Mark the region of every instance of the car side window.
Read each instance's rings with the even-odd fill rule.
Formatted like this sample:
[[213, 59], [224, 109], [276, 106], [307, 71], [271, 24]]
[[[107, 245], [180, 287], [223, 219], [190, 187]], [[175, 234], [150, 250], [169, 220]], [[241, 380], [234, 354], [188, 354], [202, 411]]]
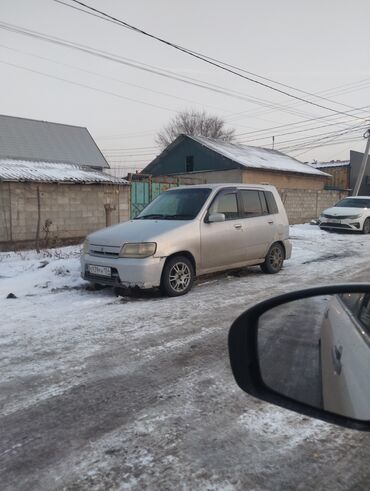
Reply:
[[[257, 190], [239, 190], [241, 198], [242, 206], [242, 217], [247, 218], [260, 216], [265, 214], [261, 201], [260, 196], [260, 192]], [[265, 211], [267, 211], [266, 202], [265, 204]]]
[[278, 209], [275, 198], [273, 195], [273, 193], [269, 191], [265, 191], [265, 195], [268, 207], [269, 213], [272, 214], [276, 214], [278, 213]]
[[209, 210], [209, 214], [218, 213], [224, 213], [226, 220], [232, 220], [237, 219], [240, 217], [238, 208], [237, 195], [234, 191], [229, 193], [222, 193], [221, 195], [217, 196], [215, 200], [211, 206]]
[[356, 317], [357, 317], [359, 310], [360, 304], [363, 297], [363, 294], [353, 293], [347, 293], [343, 294], [338, 295], [341, 300], [351, 313]]
[[359, 313], [358, 318], [361, 323], [366, 330], [369, 335], [370, 333], [370, 294], [366, 294], [368, 295], [365, 295], [364, 299], [361, 305]]

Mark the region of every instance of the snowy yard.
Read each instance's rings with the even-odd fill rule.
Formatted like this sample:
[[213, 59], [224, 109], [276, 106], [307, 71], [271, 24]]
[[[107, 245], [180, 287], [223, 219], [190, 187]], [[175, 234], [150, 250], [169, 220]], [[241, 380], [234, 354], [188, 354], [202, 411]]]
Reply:
[[[293, 255], [278, 275], [264, 275], [255, 267], [232, 273], [215, 275], [199, 281], [187, 296], [176, 298], [162, 298], [155, 292], [127, 297], [116, 297], [112, 289], [89, 291], [79, 274], [79, 246], [41, 252], [0, 253], [1, 358], [0, 363], [0, 475], [3, 489], [52, 490], [158, 489], [257, 490], [284, 489], [365, 489], [369, 479], [370, 436], [309, 419], [255, 400], [236, 387], [228, 365], [227, 336], [231, 322], [247, 307], [272, 295], [311, 285], [359, 280], [370, 281], [370, 236], [328, 233], [307, 224], [291, 226]], [[6, 298], [11, 292], [17, 298]]]

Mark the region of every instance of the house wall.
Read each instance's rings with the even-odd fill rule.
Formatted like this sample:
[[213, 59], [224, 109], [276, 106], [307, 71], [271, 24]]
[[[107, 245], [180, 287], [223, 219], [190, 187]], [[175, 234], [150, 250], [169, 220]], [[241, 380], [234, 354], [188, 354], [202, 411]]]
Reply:
[[243, 171], [243, 178], [242, 182], [246, 184], [269, 184], [274, 186], [279, 189], [305, 189], [318, 190], [323, 189], [330, 178], [328, 177], [314, 176], [284, 172], [273, 172], [269, 170], [249, 169]]
[[332, 188], [336, 188], [338, 190], [346, 190], [350, 188], [350, 166], [346, 166], [338, 167], [326, 167], [319, 169], [324, 172], [330, 174], [333, 178], [326, 183]]
[[[363, 158], [364, 154], [360, 152], [350, 150], [350, 162], [351, 166], [350, 179], [350, 188], [354, 189], [360, 171]], [[361, 196], [370, 196], [370, 155], [367, 160], [367, 164], [361, 186], [358, 194]]]
[[[129, 186], [125, 185], [77, 184], [47, 184], [25, 183], [1, 183], [0, 185], [0, 250], [8, 250], [25, 247], [34, 247], [35, 243], [38, 217], [38, 189], [40, 200], [40, 246], [50, 246], [81, 241], [88, 233], [106, 226], [106, 215], [105, 204], [115, 209], [111, 210], [111, 223], [113, 224], [127, 220], [129, 216]], [[51, 221], [50, 226], [46, 224]]]
[[226, 170], [235, 169], [235, 162], [232, 161], [212, 151], [200, 144], [189, 139], [184, 139], [181, 143], [173, 148], [167, 153], [163, 154], [158, 162], [153, 166], [149, 166], [148, 170], [144, 169], [143, 173], [147, 172], [154, 176], [178, 174], [186, 174], [186, 156], [192, 156], [193, 158], [194, 172], [200, 172], [210, 170]]

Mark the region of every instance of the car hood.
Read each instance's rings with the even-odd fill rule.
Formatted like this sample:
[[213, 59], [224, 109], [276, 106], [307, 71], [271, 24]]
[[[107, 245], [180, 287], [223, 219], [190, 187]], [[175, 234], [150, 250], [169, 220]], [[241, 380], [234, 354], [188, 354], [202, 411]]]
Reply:
[[156, 238], [168, 232], [187, 226], [192, 221], [176, 220], [132, 220], [99, 230], [91, 234], [89, 234], [87, 238], [90, 244], [106, 246], [120, 247], [127, 242], [145, 242], [156, 241]]
[[332, 207], [327, 209], [322, 212], [323, 214], [327, 214], [335, 217], [336, 216], [350, 216], [357, 215], [363, 212], [365, 208], [358, 208], [350, 207], [352, 208], [346, 207]]

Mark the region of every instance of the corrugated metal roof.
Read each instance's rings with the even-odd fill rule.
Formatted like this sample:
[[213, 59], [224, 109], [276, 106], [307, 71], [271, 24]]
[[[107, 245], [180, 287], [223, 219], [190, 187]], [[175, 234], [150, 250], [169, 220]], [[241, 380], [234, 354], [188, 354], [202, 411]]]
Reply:
[[87, 129], [82, 127], [61, 124], [2, 115], [0, 115], [0, 158], [6, 158], [24, 160], [42, 161], [70, 163], [93, 167], [105, 168], [109, 166]]
[[114, 177], [100, 171], [82, 167], [74, 164], [65, 163], [37, 162], [6, 159], [0, 159], [0, 181], [11, 182], [27, 182], [60, 183], [91, 183], [114, 184], [128, 184], [128, 180]]
[[327, 168], [344, 167], [348, 167], [350, 166], [350, 162], [348, 161], [335, 161], [333, 162], [314, 162], [310, 164], [312, 166], [318, 169]]

